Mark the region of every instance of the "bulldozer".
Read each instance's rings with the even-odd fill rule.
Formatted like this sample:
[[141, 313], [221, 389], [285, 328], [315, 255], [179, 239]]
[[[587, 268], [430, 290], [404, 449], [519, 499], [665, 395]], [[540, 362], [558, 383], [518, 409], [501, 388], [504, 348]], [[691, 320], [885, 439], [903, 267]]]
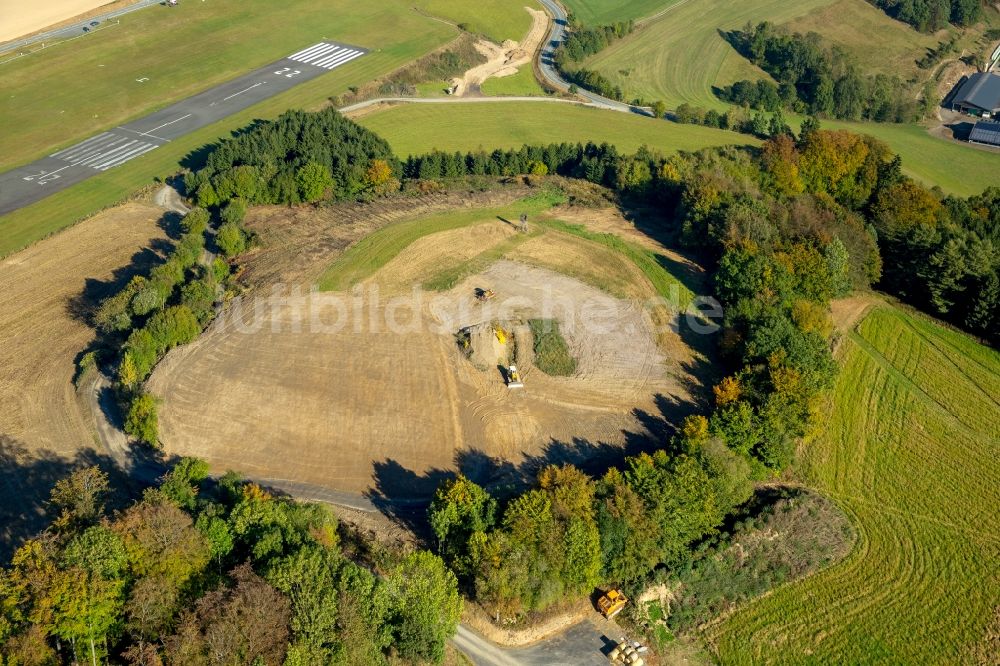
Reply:
[[496, 294], [494, 290], [488, 289], [477, 288], [475, 291], [475, 295], [476, 299], [480, 302], [485, 302], [494, 298]]
[[609, 620], [622, 611], [628, 602], [628, 598], [618, 589], [612, 588], [598, 599], [597, 605], [599, 610], [604, 617]]
[[522, 382], [517, 366], [513, 364], [509, 366], [507, 374], [507, 386], [509, 389], [522, 388], [524, 387], [523, 380]]

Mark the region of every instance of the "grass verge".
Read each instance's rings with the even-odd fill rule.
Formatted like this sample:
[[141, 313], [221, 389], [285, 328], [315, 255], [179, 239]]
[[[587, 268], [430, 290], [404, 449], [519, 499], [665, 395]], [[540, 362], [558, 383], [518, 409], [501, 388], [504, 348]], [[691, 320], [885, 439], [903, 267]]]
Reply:
[[387, 139], [399, 156], [424, 153], [436, 149], [448, 151], [520, 147], [524, 144], [542, 144], [556, 142], [609, 142], [624, 152], [632, 152], [645, 144], [667, 153], [733, 144], [760, 145], [757, 139], [732, 132], [692, 125], [681, 125], [651, 118], [556, 102], [498, 102], [492, 103], [402, 105], [360, 117], [357, 121]]
[[969, 656], [982, 642], [1000, 594], [995, 564], [1000, 556], [1000, 502], [997, 424], [1000, 420], [1000, 354], [921, 316], [912, 316], [894, 308], [879, 307], [848, 335], [825, 435], [805, 448], [799, 471], [809, 484], [836, 501], [850, 516], [859, 534], [857, 546], [845, 561], [804, 580], [776, 590], [708, 630], [722, 663], [794, 662], [833, 663], [971, 663]]

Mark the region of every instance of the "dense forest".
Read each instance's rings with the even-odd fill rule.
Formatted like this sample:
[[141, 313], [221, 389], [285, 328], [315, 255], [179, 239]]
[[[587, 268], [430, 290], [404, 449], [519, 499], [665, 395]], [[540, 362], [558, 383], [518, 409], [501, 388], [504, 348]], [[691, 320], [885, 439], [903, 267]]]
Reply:
[[893, 17], [910, 25], [921, 32], [933, 32], [946, 27], [950, 23], [960, 26], [968, 26], [980, 19], [983, 13], [982, 0], [868, 0], [874, 5]]
[[454, 632], [462, 607], [455, 577], [438, 557], [426, 551], [381, 555], [365, 567], [347, 558], [341, 545], [337, 521], [326, 507], [280, 499], [230, 473], [215, 482], [208, 480], [206, 463], [184, 458], [137, 502], [109, 515], [103, 506], [109, 480], [98, 468], [81, 468], [52, 489], [53, 522], [48, 530], [19, 547], [9, 567], [0, 570], [0, 663], [11, 666], [63, 663], [123, 663], [145, 666], [313, 665], [334, 663], [385, 664], [391, 655], [411, 661], [441, 661], [446, 639]]
[[327, 199], [340, 200], [378, 193], [395, 182], [394, 175], [398, 170], [398, 163], [386, 141], [368, 130], [344, 118], [332, 107], [319, 112], [289, 111], [272, 121], [262, 121], [235, 136], [212, 147], [203, 168], [189, 174], [185, 179], [186, 189], [201, 207], [213, 207], [237, 198], [249, 204], [293, 204]]
[[935, 101], [932, 95], [925, 95], [922, 103], [918, 102], [899, 78], [882, 74], [865, 76], [842, 49], [825, 45], [817, 33], [789, 34], [766, 21], [755, 26], [748, 24], [743, 30], [727, 33], [727, 38], [738, 52], [772, 76], [778, 83], [767, 80], [741, 80], [721, 90], [720, 96], [734, 104], [772, 111], [782, 107], [798, 112], [850, 120], [866, 119], [878, 122], [908, 122], [917, 120], [930, 110]]

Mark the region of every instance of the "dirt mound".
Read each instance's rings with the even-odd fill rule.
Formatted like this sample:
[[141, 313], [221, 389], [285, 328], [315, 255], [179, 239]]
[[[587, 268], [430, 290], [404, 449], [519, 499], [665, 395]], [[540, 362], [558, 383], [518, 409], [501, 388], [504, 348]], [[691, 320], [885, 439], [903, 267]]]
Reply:
[[486, 62], [468, 70], [463, 76], [452, 79], [452, 95], [457, 96], [481, 95], [481, 84], [491, 78], [499, 78], [515, 74], [519, 68], [531, 62], [532, 58], [545, 36], [548, 25], [548, 16], [542, 11], [524, 7], [532, 16], [532, 25], [524, 39], [519, 43], [512, 40], [506, 40], [500, 46], [485, 39], [478, 41], [475, 45], [476, 50], [486, 58]]
[[499, 365], [504, 366], [510, 364], [511, 352], [511, 345], [500, 341], [501, 335], [507, 340], [504, 324], [483, 323], [465, 328], [460, 331], [460, 340], [470, 362], [478, 368], [487, 372], [495, 368]]

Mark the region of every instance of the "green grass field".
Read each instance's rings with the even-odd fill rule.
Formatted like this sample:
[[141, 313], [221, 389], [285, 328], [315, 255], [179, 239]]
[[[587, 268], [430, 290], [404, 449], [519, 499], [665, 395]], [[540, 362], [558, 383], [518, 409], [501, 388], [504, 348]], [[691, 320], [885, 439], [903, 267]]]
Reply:
[[[180, 139], [142, 157], [4, 217], [0, 223], [0, 257], [10, 253], [118, 201], [156, 177], [177, 172], [181, 158], [257, 118], [271, 118], [290, 108], [318, 108], [331, 96], [382, 75], [452, 39], [456, 29], [416, 13], [405, 0], [392, 0], [360, 6], [347, 0], [334, 0], [321, 6], [306, 0], [289, 0], [282, 4], [253, 0], [215, 0], [211, 3], [186, 3], [181, 11], [166, 11], [156, 7], [124, 16], [121, 25], [1, 66], [5, 93], [0, 101], [0, 127], [19, 129], [0, 133], [1, 169], [8, 169], [224, 81], [325, 37], [371, 47], [374, 51], [357, 61]], [[134, 79], [148, 75], [151, 81], [141, 84]]]
[[585, 66], [599, 71], [623, 89], [628, 97], [639, 97], [649, 100], [662, 99], [671, 108], [683, 102], [718, 108], [725, 106], [713, 92], [713, 86], [724, 86], [741, 79], [766, 77], [765, 73], [737, 53], [719, 32], [743, 28], [747, 22], [770, 21], [800, 32], [816, 31], [831, 43], [845, 48], [867, 71], [898, 74], [904, 78], [916, 72], [915, 59], [939, 41], [936, 37], [921, 34], [890, 18], [864, 0], [805, 0], [795, 3], [772, 0], [729, 2], [725, 0], [690, 0], [678, 4], [661, 17], [643, 26], [631, 35], [586, 61]]
[[469, 31], [479, 33], [498, 43], [508, 39], [519, 41], [524, 37], [531, 25], [531, 16], [523, 7], [528, 6], [537, 10], [539, 6], [535, 0], [523, 0], [519, 2], [512, 2], [508, 0], [479, 0], [472, 2], [465, 0], [415, 0], [412, 4], [424, 12], [457, 24], [464, 24]]
[[597, 25], [632, 19], [639, 19], [650, 16], [679, 1], [677, 0], [565, 0], [564, 4], [568, 10], [572, 12], [584, 23], [588, 25]]
[[528, 64], [521, 67], [514, 75], [505, 77], [488, 79], [481, 86], [483, 93], [490, 96], [542, 96], [546, 94], [542, 87], [535, 78], [532, 66]]
[[[747, 21], [771, 21], [802, 32], [813, 30], [847, 49], [867, 71], [883, 71], [908, 76], [917, 71], [914, 62], [929, 47], [937, 44], [940, 36], [923, 35], [890, 18], [864, 0], [805, 0], [797, 4], [775, 0], [755, 0], [748, 2], [728, 2], [724, 0], [689, 0], [586, 62], [586, 66], [600, 71], [625, 90], [626, 96], [665, 101], [671, 108], [683, 102], [723, 110], [729, 107], [713, 93], [713, 86], [724, 86], [742, 78], [761, 78], [767, 75], [742, 57], [722, 37], [718, 31], [742, 28]], [[995, 181], [1000, 155], [937, 139], [920, 126], [824, 121], [824, 126], [866, 133], [881, 139], [902, 156], [907, 174], [929, 185], [939, 185], [947, 192], [964, 195], [977, 193]]]
[[760, 144], [749, 136], [699, 126], [679, 125], [661, 120], [561, 103], [497, 102], [493, 103], [404, 105], [360, 117], [358, 122], [386, 138], [398, 155], [419, 154], [436, 148], [449, 151], [519, 147], [526, 143], [608, 141], [627, 153], [644, 144], [669, 152], [730, 144]]
[[904, 80], [916, 75], [922, 78], [929, 76], [931, 70], [920, 70], [915, 61], [923, 55], [926, 49], [936, 47], [947, 34], [946, 29], [934, 35], [917, 32], [901, 22], [892, 19], [884, 12], [865, 0], [837, 0], [826, 6], [818, 8], [784, 25], [788, 30], [805, 34], [811, 31], [821, 34], [824, 39], [845, 49], [865, 72], [895, 75]]
[[[415, 241], [427, 235], [465, 227], [481, 222], [494, 220], [499, 216], [514, 218], [521, 213], [536, 214], [550, 208], [564, 199], [557, 193], [542, 191], [538, 195], [524, 199], [510, 206], [494, 209], [483, 209], [460, 211], [403, 221], [385, 227], [367, 236], [348, 248], [343, 254], [334, 261], [318, 280], [317, 285], [321, 291], [340, 291], [348, 288], [371, 276]], [[451, 275], [444, 272], [431, 278], [432, 288], [445, 289], [450, 286], [444, 283]], [[454, 277], [453, 283], [459, 281], [462, 276]], [[446, 271], [453, 270], [449, 266]]]
[[712, 85], [726, 85], [741, 79], [765, 76], [763, 72], [740, 56], [720, 35], [718, 31], [742, 28], [749, 21], [782, 23], [807, 14], [817, 8], [830, 4], [831, 0], [804, 0], [792, 3], [785, 0], [757, 0], [737, 2], [726, 0], [690, 0], [676, 6], [659, 18], [644, 25], [630, 36], [611, 46], [585, 62], [583, 66], [599, 71], [624, 90], [628, 98], [639, 97], [649, 100], [662, 100], [672, 108], [683, 102], [719, 108], [725, 107], [712, 92]]
[[903, 172], [929, 186], [939, 185], [945, 192], [965, 196], [976, 194], [990, 186], [996, 186], [1000, 178], [1000, 152], [979, 149], [967, 144], [940, 139], [930, 135], [924, 127], [911, 124], [866, 123], [823, 120], [821, 125], [826, 129], [844, 129], [857, 133], [868, 134], [885, 142], [903, 158]]
[[844, 342], [842, 365], [825, 436], [806, 446], [798, 470], [807, 483], [837, 501], [851, 518], [859, 533], [858, 544], [846, 560], [807, 579], [778, 589], [739, 611], [708, 631], [723, 663], [971, 664], [967, 650], [980, 641], [1000, 596], [997, 563], [1000, 559], [1000, 436], [1000, 354], [925, 319], [887, 306], [878, 306]]

